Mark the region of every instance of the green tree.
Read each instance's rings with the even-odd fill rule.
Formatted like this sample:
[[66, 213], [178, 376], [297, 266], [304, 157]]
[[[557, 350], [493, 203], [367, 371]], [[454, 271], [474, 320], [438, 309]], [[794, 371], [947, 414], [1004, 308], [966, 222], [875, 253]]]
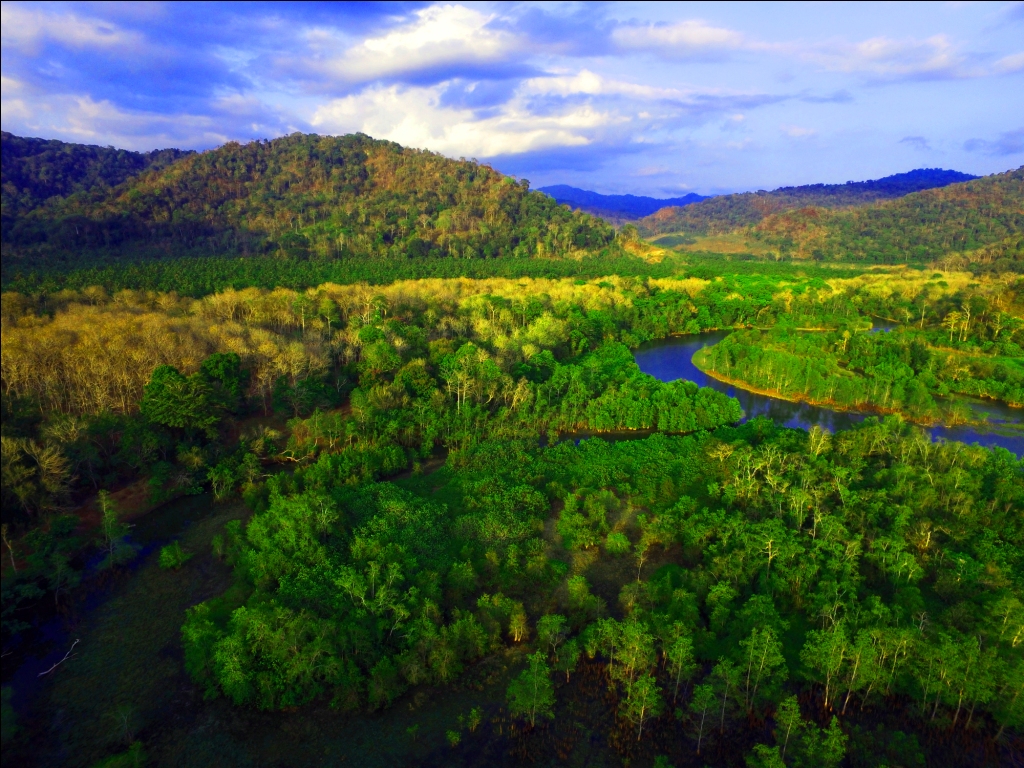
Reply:
[[738, 668], [734, 663], [727, 659], [722, 659], [712, 668], [711, 678], [716, 689], [716, 693], [721, 699], [720, 722], [720, 732], [724, 734], [725, 715], [730, 696], [741, 682], [742, 678], [742, 669]]
[[144, 417], [154, 424], [180, 429], [190, 436], [203, 434], [211, 438], [215, 436], [220, 417], [216, 412], [211, 389], [203, 376], [184, 377], [174, 366], [161, 365], [154, 370], [149, 383], [145, 387], [140, 409]]
[[785, 768], [785, 764], [780, 754], [778, 746], [770, 746], [763, 744], [757, 744], [753, 749], [751, 753], [745, 756], [745, 761], [749, 768]]
[[569, 681], [570, 673], [576, 669], [579, 661], [581, 651], [579, 643], [576, 639], [567, 640], [558, 652], [554, 666], [555, 670], [565, 673], [567, 682]]
[[714, 706], [717, 698], [713, 686], [705, 684], [695, 686], [693, 696], [689, 704], [690, 711], [695, 715], [699, 716], [697, 754], [700, 755], [704, 726], [708, 710]]
[[796, 696], [791, 695], [784, 698], [779, 704], [775, 717], [777, 725], [776, 736], [777, 740], [781, 736], [782, 745], [781, 750], [781, 759], [784, 760], [791, 738], [798, 735], [803, 724]]
[[744, 678], [744, 701], [748, 712], [752, 711], [758, 699], [759, 690], [763, 697], [766, 689], [771, 689], [784, 682], [788, 675], [782, 651], [782, 647], [771, 628], [755, 628], [747, 639], [739, 643], [744, 650], [744, 658], [746, 668]]
[[101, 528], [103, 539], [103, 548], [106, 554], [103, 563], [103, 567], [112, 567], [131, 559], [136, 552], [125, 540], [131, 527], [120, 520], [120, 514], [116, 504], [106, 490], [101, 490], [98, 495], [97, 501], [101, 514]]
[[549, 670], [544, 653], [538, 652], [528, 657], [529, 661], [528, 667], [510, 684], [507, 694], [510, 711], [515, 717], [528, 717], [533, 727], [537, 717], [553, 718], [554, 693]]
[[813, 630], [808, 632], [806, 641], [801, 653], [801, 660], [809, 667], [817, 672], [825, 687], [823, 705], [827, 709], [831, 709], [835, 699], [839, 692], [841, 676], [849, 646], [845, 625], [842, 621], [829, 630]]
[[690, 678], [696, 669], [694, 658], [692, 638], [686, 633], [682, 625], [677, 624], [674, 632], [675, 636], [665, 650], [665, 655], [669, 663], [669, 668], [674, 680], [673, 703], [678, 698], [679, 688], [681, 682]]
[[551, 655], [557, 655], [559, 646], [565, 641], [568, 630], [566, 618], [559, 614], [549, 614], [540, 618], [537, 623], [537, 634], [538, 640], [541, 644], [549, 647]]
[[652, 675], [646, 673], [627, 684], [625, 699], [620, 707], [620, 711], [623, 716], [638, 727], [638, 742], [641, 737], [644, 724], [651, 718], [657, 716], [661, 713], [663, 706], [661, 691]]

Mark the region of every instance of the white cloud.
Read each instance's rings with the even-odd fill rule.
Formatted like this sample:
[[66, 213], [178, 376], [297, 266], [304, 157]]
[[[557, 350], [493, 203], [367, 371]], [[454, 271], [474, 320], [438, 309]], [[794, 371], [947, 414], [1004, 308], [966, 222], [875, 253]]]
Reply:
[[26, 53], [32, 53], [43, 40], [50, 40], [75, 48], [136, 48], [144, 39], [139, 33], [122, 29], [111, 22], [79, 16], [73, 13], [49, 13], [5, 2], [0, 9], [0, 39], [4, 46], [12, 46]]
[[798, 52], [802, 58], [815, 62], [824, 68], [835, 71], [866, 74], [885, 79], [912, 77], [969, 77], [984, 74], [978, 67], [967, 68], [967, 59], [945, 35], [935, 35], [924, 40], [910, 39], [898, 40], [886, 37], [876, 37], [853, 44], [840, 41], [820, 45]]
[[654, 49], [669, 56], [682, 57], [754, 47], [763, 47], [763, 45], [749, 40], [742, 34], [733, 30], [712, 26], [700, 20], [686, 20], [669, 25], [623, 26], [614, 31], [613, 40], [623, 49], [644, 51]]
[[1021, 52], [1003, 57], [995, 62], [993, 66], [994, 71], [1001, 74], [1009, 74], [1024, 71], [1024, 52]]
[[336, 99], [317, 109], [311, 121], [313, 126], [335, 132], [361, 131], [377, 138], [393, 140], [406, 146], [425, 148], [448, 155], [488, 157], [521, 153], [548, 148], [586, 145], [592, 142], [586, 132], [615, 122], [617, 118], [587, 105], [578, 106], [555, 115], [538, 115], [531, 112], [518, 97], [503, 105], [498, 115], [478, 119], [472, 110], [441, 106], [442, 86], [425, 87], [373, 86], [354, 96]]
[[[669, 88], [645, 85], [603, 77], [584, 68], [576, 74], [560, 73], [523, 80], [517, 92], [522, 95], [569, 97], [573, 96], [604, 97], [620, 97], [636, 102], [662, 102], [659, 116], [648, 110], [648, 106], [636, 113], [636, 117], [646, 119], [658, 116], [667, 117], [678, 113], [677, 106], [701, 116], [735, 110], [738, 102], [754, 101], [760, 102], [767, 98], [775, 100], [762, 93], [737, 91], [732, 89], [684, 87]], [[733, 115], [731, 119], [743, 121], [743, 115]]]
[[9, 124], [13, 121], [25, 120], [31, 116], [31, 109], [24, 100], [25, 90], [23, 83], [3, 74], [0, 78], [0, 106], [5, 124]]
[[223, 121], [212, 115], [174, 114], [170, 115], [124, 110], [107, 100], [95, 100], [87, 95], [47, 95], [30, 93], [23, 84], [4, 76], [0, 108], [3, 114], [4, 129], [22, 135], [55, 137], [74, 142], [117, 146], [128, 149], [143, 150], [172, 146], [194, 147], [220, 145], [232, 138], [223, 132]]
[[504, 103], [480, 111], [446, 102], [444, 96], [450, 81], [431, 86], [370, 85], [357, 94], [335, 99], [316, 108], [310, 122], [315, 129], [336, 132], [358, 131], [413, 147], [425, 148], [453, 156], [495, 157], [558, 147], [570, 147], [614, 140], [615, 144], [644, 143], [646, 129], [661, 131], [698, 124], [736, 110], [736, 101], [764, 98], [757, 94], [740, 94], [714, 90], [660, 88], [607, 78], [586, 70], [525, 79]]
[[614, 31], [613, 38], [622, 50], [655, 53], [665, 58], [687, 58], [724, 55], [738, 52], [757, 53], [807, 62], [826, 70], [865, 75], [877, 79], [936, 78], [973, 78], [1024, 71], [1024, 54], [1008, 55], [989, 67], [979, 64], [979, 58], [964, 53], [947, 35], [936, 35], [923, 39], [898, 39], [880, 36], [853, 43], [840, 39], [817, 43], [801, 41], [775, 43], [760, 40], [735, 30], [714, 26], [699, 20], [688, 20], [668, 25], [622, 26]]
[[681, 100], [687, 98], [692, 93], [676, 88], [670, 88], [642, 85], [606, 78], [584, 69], [576, 74], [555, 74], [548, 76], [531, 78], [524, 81], [521, 86], [521, 92], [539, 95], [568, 96], [579, 95], [602, 96], [623, 96], [646, 100]]
[[320, 29], [310, 31], [306, 40], [314, 51], [325, 56], [322, 62], [310, 66], [348, 82], [364, 82], [422, 70], [459, 64], [473, 64], [492, 63], [506, 59], [516, 49], [516, 37], [509, 32], [488, 27], [496, 17], [460, 5], [434, 5], [416, 12], [412, 21], [398, 26], [377, 37], [369, 37], [338, 56], [332, 56], [333, 50], [341, 44], [332, 32]]

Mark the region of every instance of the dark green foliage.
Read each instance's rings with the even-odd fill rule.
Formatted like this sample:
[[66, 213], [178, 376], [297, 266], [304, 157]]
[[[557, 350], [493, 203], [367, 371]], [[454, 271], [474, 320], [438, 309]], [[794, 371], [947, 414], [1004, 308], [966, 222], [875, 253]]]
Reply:
[[132, 743], [126, 751], [103, 760], [93, 766], [93, 768], [140, 768], [146, 765], [148, 761], [142, 742], [137, 741]]
[[[802, 333], [783, 328], [735, 333], [703, 353], [698, 362], [709, 372], [791, 397], [852, 408], [898, 411], [916, 419], [956, 421], [964, 417], [954, 410], [957, 404], [940, 400], [955, 394], [984, 397], [1014, 405], [1024, 404], [1024, 367], [1021, 363], [1020, 344], [1024, 327], [1017, 318], [1003, 315], [999, 332], [981, 321], [973, 325], [970, 338], [958, 334], [957, 348], [949, 349], [953, 333], [946, 339], [937, 327], [925, 332], [911, 326], [892, 333], [863, 333], [847, 329], [828, 332]], [[959, 323], [953, 313], [946, 316]]]
[[769, 216], [753, 230], [754, 236], [784, 253], [797, 251], [806, 258], [863, 260], [881, 263], [936, 260], [951, 254], [964, 254], [969, 263], [971, 253], [989, 245], [991, 250], [977, 254], [984, 261], [1003, 260], [1003, 269], [1017, 263], [1017, 272], [1024, 257], [1020, 236], [1024, 229], [1024, 167], [1008, 172], [945, 188], [916, 193], [897, 200], [845, 211], [798, 210]]
[[288, 260], [350, 256], [418, 259], [431, 254], [460, 258], [526, 257], [600, 250], [612, 244], [614, 232], [604, 221], [560, 207], [550, 198], [475, 162], [453, 161], [428, 152], [411, 150], [359, 134], [340, 137], [295, 134], [271, 141], [228, 144], [215, 150], [187, 156], [163, 169], [128, 179], [125, 185], [91, 195], [59, 199], [18, 218], [4, 229], [5, 270], [11, 260], [64, 260], [73, 252], [151, 258], [175, 254], [273, 254]]
[[6, 242], [8, 229], [17, 219], [53, 198], [64, 198], [76, 193], [87, 199], [100, 197], [128, 179], [149, 170], [160, 169], [194, 152], [168, 149], [142, 153], [106, 147], [65, 143], [61, 141], [19, 137], [4, 131], [0, 137], [2, 176], [3, 237]]
[[146, 387], [140, 407], [141, 415], [152, 423], [180, 430], [190, 436], [206, 435], [214, 436], [219, 419], [215, 409], [213, 393], [206, 376], [198, 374], [187, 378], [172, 366], [164, 365], [154, 369], [150, 382]]
[[[612, 444], [597, 439], [526, 450], [484, 442], [461, 451], [423, 487], [423, 497], [386, 484], [346, 487], [344, 477], [355, 465], [319, 462], [289, 478], [271, 480], [271, 506], [250, 521], [238, 571], [257, 590], [246, 606], [214, 622], [210, 608], [195, 608], [184, 630], [188, 663], [200, 680], [240, 702], [278, 708], [325, 696], [343, 706], [384, 707], [412, 683], [447, 683], [483, 652], [526, 637], [513, 620], [518, 600], [531, 607], [538, 655], [508, 693], [514, 709], [531, 721], [548, 710], [549, 660], [571, 678], [579, 651], [605, 659], [623, 717], [639, 738], [668, 698], [696, 685], [689, 716], [695, 738], [739, 727], [737, 723], [779, 706], [775, 743], [751, 755], [759, 764], [839, 766], [849, 739], [838, 721], [856, 707], [884, 707], [892, 695], [908, 696], [926, 723], [939, 711], [957, 729], [982, 710], [1014, 724], [1018, 634], [1024, 528], [1015, 512], [1024, 492], [1024, 465], [1004, 451], [929, 442], [927, 436], [896, 422], [871, 422], [815, 447], [803, 435], [761, 421], [700, 438], [659, 436]], [[581, 509], [619, 505], [593, 489], [602, 489], [646, 512], [634, 532], [653, 558], [678, 546], [687, 565], [623, 584], [623, 620], [602, 618], [585, 581], [544, 557], [544, 545], [528, 527], [512, 535], [495, 532], [546, 514], [530, 505], [481, 526], [466, 524], [511, 495], [521, 497], [531, 488], [560, 489]], [[831, 713], [823, 729], [804, 719], [786, 689], [810, 682], [818, 687], [817, 703]], [[905, 747], [882, 736], [876, 748], [858, 736], [849, 747], [896, 754]], [[567, 615], [536, 610], [563, 583]], [[928, 629], [918, 628], [922, 606], [928, 606]]]
[[347, 284], [362, 282], [379, 285], [407, 279], [440, 278], [536, 277], [592, 279], [612, 274], [634, 277], [668, 277], [685, 274], [705, 278], [723, 274], [773, 274], [781, 276], [804, 275], [811, 277], [852, 277], [861, 270], [804, 264], [731, 261], [720, 258], [690, 257], [685, 263], [673, 255], [656, 264], [629, 255], [585, 257], [579, 261], [511, 257], [498, 260], [455, 260], [444, 257], [428, 257], [420, 260], [351, 258], [296, 260], [268, 258], [237, 258], [207, 256], [126, 263], [99, 258], [77, 259], [72, 256], [60, 264], [10, 264], [0, 277], [5, 290], [43, 296], [65, 290], [79, 290], [91, 286], [101, 286], [112, 293], [125, 289], [171, 291], [188, 296], [199, 297], [230, 288], [240, 289], [249, 287], [305, 289], [326, 283]]

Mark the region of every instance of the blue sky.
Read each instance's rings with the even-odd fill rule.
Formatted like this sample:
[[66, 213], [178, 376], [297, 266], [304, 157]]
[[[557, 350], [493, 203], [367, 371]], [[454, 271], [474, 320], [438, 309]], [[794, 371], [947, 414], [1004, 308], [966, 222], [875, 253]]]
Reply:
[[983, 175], [1024, 165], [1024, 3], [464, 3], [4, 3], [2, 7], [2, 127], [14, 133], [143, 150], [171, 146], [200, 149], [298, 131], [337, 134], [357, 131], [456, 157], [475, 157], [539, 186], [563, 182], [603, 192], [669, 196], [691, 191], [710, 193], [873, 178], [921, 167], [945, 167]]

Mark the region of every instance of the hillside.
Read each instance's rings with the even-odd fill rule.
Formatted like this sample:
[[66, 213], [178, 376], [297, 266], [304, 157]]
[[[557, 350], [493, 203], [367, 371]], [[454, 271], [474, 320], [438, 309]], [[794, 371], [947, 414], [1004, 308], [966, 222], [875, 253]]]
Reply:
[[2, 217], [4, 234], [17, 219], [55, 197], [65, 197], [77, 193], [101, 194], [144, 171], [161, 168], [195, 152], [167, 149], [143, 153], [108, 147], [67, 143], [61, 141], [20, 137], [4, 131], [0, 137], [0, 187], [2, 191]]
[[848, 210], [833, 210], [811, 207], [769, 215], [749, 231], [753, 239], [796, 258], [849, 259], [890, 263], [902, 261], [929, 261], [962, 257], [1004, 269], [1018, 268], [1024, 259], [1021, 236], [1024, 231], [1024, 171], [1024, 166], [1016, 170], [946, 187], [911, 194], [899, 199]]
[[52, 261], [196, 254], [273, 255], [295, 258], [356, 256], [393, 257], [449, 256], [474, 257], [571, 255], [602, 249], [614, 240], [611, 226], [586, 214], [568, 211], [549, 197], [476, 162], [456, 161], [429, 152], [413, 150], [358, 134], [339, 137], [295, 134], [275, 140], [228, 144], [134, 176], [113, 189], [99, 185], [89, 194], [55, 200], [19, 216], [4, 231], [4, 260], [22, 265]]
[[719, 196], [680, 208], [664, 208], [638, 222], [637, 227], [644, 236], [651, 237], [667, 233], [681, 233], [693, 235], [708, 235], [728, 233], [738, 228], [756, 225], [768, 216], [790, 210], [812, 206], [831, 209], [854, 207], [897, 198], [916, 192], [973, 180], [977, 177], [954, 171], [938, 169], [919, 169], [875, 180], [828, 185], [822, 184], [780, 188], [770, 192], [761, 191]]
[[552, 197], [559, 203], [599, 216], [615, 220], [633, 220], [647, 216], [667, 207], [681, 207], [700, 202], [710, 198], [693, 193], [680, 197], [662, 199], [644, 196], [627, 195], [606, 195], [565, 185], [553, 185], [537, 189]]

